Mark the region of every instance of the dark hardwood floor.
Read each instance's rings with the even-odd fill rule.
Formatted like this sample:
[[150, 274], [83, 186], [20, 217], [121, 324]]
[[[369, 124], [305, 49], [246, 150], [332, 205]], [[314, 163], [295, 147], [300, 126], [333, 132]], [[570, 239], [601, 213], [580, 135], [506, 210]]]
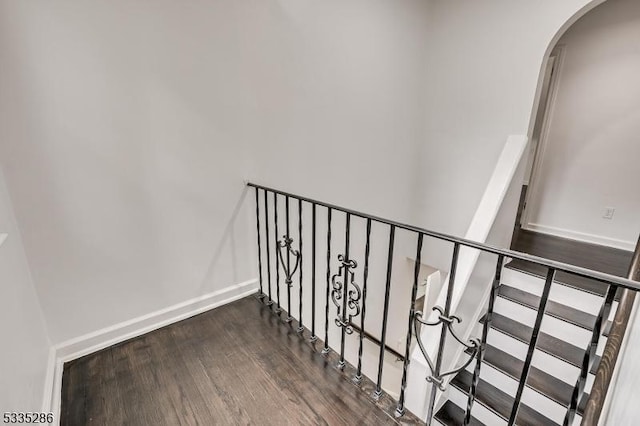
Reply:
[[515, 250], [591, 269], [598, 271], [620, 276], [626, 276], [634, 252], [604, 246], [576, 241], [559, 237], [529, 231], [520, 229], [517, 234], [517, 238], [513, 240], [512, 248]]
[[[296, 324], [289, 325], [282, 322], [254, 297], [248, 297], [65, 364], [63, 378], [61, 425], [233, 425], [237, 424], [276, 425], [321, 425], [375, 425], [396, 424], [395, 420], [371, 400], [368, 392], [358, 389], [335, 366], [335, 358], [321, 355], [322, 342], [316, 342], [317, 349], [294, 332]], [[418, 423], [409, 413], [402, 423]], [[365, 381], [362, 387], [372, 386]]]
[[[525, 230], [520, 227], [521, 218], [525, 205], [526, 195], [528, 188], [525, 184], [522, 188], [511, 245], [511, 249], [530, 254], [614, 275], [626, 277], [633, 254], [633, 252], [594, 244], [586, 243], [555, 236]], [[513, 266], [523, 266], [528, 262], [517, 261]], [[540, 272], [532, 269], [526, 272]]]
[[[627, 275], [633, 252], [594, 244], [586, 243], [555, 236], [525, 230], [520, 227], [520, 220], [524, 207], [527, 187], [523, 185], [510, 249], [582, 267], [623, 277]], [[607, 287], [597, 281], [583, 278], [559, 271], [556, 275], [555, 280], [570, 286], [595, 294], [604, 295]], [[547, 268], [532, 263], [519, 260], [512, 260], [507, 267], [538, 276], [545, 277]], [[618, 293], [616, 299], [620, 298]]]

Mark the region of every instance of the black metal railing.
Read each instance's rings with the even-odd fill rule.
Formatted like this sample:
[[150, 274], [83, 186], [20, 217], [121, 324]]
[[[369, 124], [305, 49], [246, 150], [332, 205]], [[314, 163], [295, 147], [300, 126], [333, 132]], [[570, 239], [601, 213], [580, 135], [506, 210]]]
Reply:
[[[346, 349], [350, 339], [357, 338], [353, 360], [354, 368], [353, 383], [360, 384], [365, 374], [375, 385], [370, 396], [377, 400], [383, 395], [383, 373], [388, 346], [389, 318], [391, 299], [399, 294], [398, 284], [394, 276], [394, 255], [398, 230], [414, 237], [415, 259], [412, 281], [404, 303], [404, 355], [395, 413], [399, 417], [405, 415], [408, 369], [414, 344], [421, 350], [430, 371], [427, 381], [432, 384], [425, 423], [431, 424], [437, 392], [444, 390], [449, 379], [475, 361], [464, 419], [465, 426], [470, 421], [484, 353], [504, 263], [509, 259], [528, 261], [546, 268], [547, 273], [528, 349], [508, 423], [513, 426], [518, 418], [521, 399], [531, 367], [534, 352], [555, 274], [560, 271], [601, 282], [609, 287], [600, 309], [567, 412], [564, 425], [572, 424], [601, 333], [603, 323], [608, 317], [616, 290], [620, 287], [638, 291], [640, 284], [631, 280], [436, 232], [382, 218], [271, 188], [249, 183], [255, 189], [260, 299], [280, 316], [285, 300], [287, 309], [284, 321], [291, 322], [294, 318], [292, 311], [292, 297], [298, 297], [297, 331], [304, 336], [303, 315], [310, 328], [309, 342], [319, 341], [315, 331], [324, 324], [323, 354], [339, 353], [338, 368], [343, 370], [348, 363]], [[465, 339], [455, 328], [462, 321], [453, 310], [452, 306], [460, 249], [466, 247], [496, 256], [495, 271], [492, 281], [480, 337]], [[434, 306], [430, 317], [423, 318], [423, 312], [416, 309], [423, 247], [425, 237], [453, 244], [444, 306]], [[453, 363], [443, 358], [444, 348], [450, 338], [462, 345], [468, 358], [457, 363], [458, 367], [446, 371]], [[376, 328], [378, 352], [376, 365], [365, 366], [363, 343], [372, 327]], [[353, 240], [354, 218], [363, 219], [364, 249], [356, 254]], [[371, 259], [373, 246], [386, 257], [385, 269], [376, 277], [372, 276]], [[422, 339], [432, 328], [440, 336], [433, 360]], [[319, 218], [327, 212], [322, 224], [325, 232], [326, 264], [322, 265], [317, 252], [320, 232]], [[297, 216], [297, 245], [290, 231], [290, 199], [298, 200], [294, 203]], [[303, 246], [306, 224], [304, 218], [311, 214], [310, 244]], [[284, 199], [284, 234], [280, 237], [278, 207]], [[316, 274], [324, 266], [325, 288], [316, 288]], [[373, 296], [382, 304], [372, 311], [367, 306]], [[338, 226], [345, 229], [342, 237], [335, 233], [337, 218], [345, 220]], [[372, 226], [387, 227], [373, 239]], [[286, 300], [281, 298], [280, 285], [286, 285]], [[339, 241], [344, 243], [340, 253], [333, 254]], [[292, 293], [297, 273], [298, 296]], [[310, 280], [303, 280], [304, 270], [310, 271]], [[270, 235], [270, 223], [275, 231], [274, 241]], [[275, 280], [271, 280], [273, 263], [275, 263]], [[303, 296], [308, 294], [308, 306], [306, 310]], [[324, 300], [317, 301], [318, 294], [324, 295]], [[324, 301], [324, 309], [316, 309], [316, 302], [321, 308]], [[282, 284], [280, 271], [281, 267], [284, 279]]]

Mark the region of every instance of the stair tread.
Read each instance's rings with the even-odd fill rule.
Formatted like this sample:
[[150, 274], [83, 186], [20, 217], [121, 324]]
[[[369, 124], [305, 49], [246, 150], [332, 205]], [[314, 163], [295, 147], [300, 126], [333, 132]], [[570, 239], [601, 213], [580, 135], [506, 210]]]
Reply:
[[[532, 366], [530, 370], [527, 382], [527, 386], [548, 397], [558, 403], [564, 405], [568, 405], [573, 391], [572, 386], [541, 370]], [[487, 345], [485, 351], [483, 361], [514, 379], [519, 380], [524, 365], [523, 361], [491, 345]]]
[[[546, 306], [545, 315], [549, 315], [588, 330], [592, 330], [595, 323], [596, 317], [588, 313], [559, 303], [549, 299]], [[499, 289], [499, 296], [535, 310], [537, 310], [540, 304], [541, 298], [535, 295], [502, 283]]]
[[[532, 389], [551, 399], [561, 405], [568, 406], [570, 403], [574, 387], [565, 382], [554, 377], [544, 371], [532, 366], [527, 381], [527, 386]], [[488, 364], [516, 380], [519, 380], [524, 363], [523, 361], [488, 344], [483, 360]], [[581, 414], [589, 395], [585, 392], [582, 397], [578, 411]], [[596, 357], [594, 364], [596, 369], [600, 358]]]
[[[458, 426], [464, 423], [465, 410], [459, 407], [451, 401], [447, 401], [436, 414], [435, 418], [444, 425], [449, 426]], [[469, 425], [478, 426], [484, 426], [484, 424], [476, 419], [472, 415]]]
[[[557, 271], [554, 282], [570, 287], [603, 297], [606, 293], [607, 289], [607, 285], [599, 281], [593, 279], [582, 277], [562, 271]], [[547, 268], [542, 265], [518, 259], [514, 259], [504, 266], [504, 267], [544, 279], [547, 273]], [[614, 300], [619, 300], [622, 289], [618, 289]]]
[[[565, 361], [575, 366], [580, 366], [584, 355], [584, 350], [553, 336], [540, 332], [538, 336], [537, 344], [536, 348], [548, 354]], [[491, 328], [495, 329], [509, 336], [526, 344], [530, 342], [533, 329], [530, 327], [497, 313], [493, 313], [491, 324]]]
[[[476, 402], [483, 405], [505, 420], [508, 420], [514, 402], [514, 398], [480, 378], [476, 391]], [[545, 416], [524, 404], [521, 402], [517, 419], [517, 424], [522, 425], [548, 425], [557, 424]], [[450, 383], [466, 395], [470, 388], [472, 381], [472, 374], [466, 370], [462, 370]]]

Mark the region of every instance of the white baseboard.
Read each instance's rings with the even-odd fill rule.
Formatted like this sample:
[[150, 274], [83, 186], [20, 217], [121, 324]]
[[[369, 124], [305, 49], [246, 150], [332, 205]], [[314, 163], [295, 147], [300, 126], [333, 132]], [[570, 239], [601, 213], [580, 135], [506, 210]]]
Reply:
[[255, 293], [258, 289], [257, 279], [252, 279], [238, 284], [232, 285], [220, 290], [179, 303], [157, 311], [65, 341], [52, 347], [50, 351], [47, 368], [42, 412], [54, 412], [55, 424], [59, 422], [62, 382], [62, 375], [64, 363], [81, 357], [127, 340], [133, 338], [232, 302]]
[[567, 229], [532, 223], [527, 223], [523, 225], [523, 229], [530, 231], [556, 236], [582, 242], [600, 245], [628, 251], [634, 251], [636, 243], [632, 241], [628, 241], [611, 238], [603, 236], [575, 231]]
[[47, 366], [45, 374], [45, 381], [43, 399], [42, 407], [41, 412], [46, 413], [50, 412], [52, 404], [52, 396], [54, 393], [55, 382], [56, 362], [56, 354], [55, 347], [52, 346], [49, 350], [47, 361]]

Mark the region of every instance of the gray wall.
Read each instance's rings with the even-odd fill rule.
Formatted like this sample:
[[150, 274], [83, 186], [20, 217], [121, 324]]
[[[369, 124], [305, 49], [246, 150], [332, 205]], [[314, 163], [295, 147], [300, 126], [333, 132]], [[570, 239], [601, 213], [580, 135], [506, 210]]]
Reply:
[[0, 411], [40, 411], [41, 407], [45, 380], [45, 374], [50, 343], [40, 305], [29, 271], [29, 267], [24, 252], [19, 231], [15, 219], [10, 199], [4, 181], [4, 177], [0, 168], [0, 234], [8, 234], [6, 240], [0, 246], [0, 299], [2, 303], [0, 310], [0, 337], [2, 341], [2, 350], [0, 350], [0, 375], [2, 384], [0, 388]]

